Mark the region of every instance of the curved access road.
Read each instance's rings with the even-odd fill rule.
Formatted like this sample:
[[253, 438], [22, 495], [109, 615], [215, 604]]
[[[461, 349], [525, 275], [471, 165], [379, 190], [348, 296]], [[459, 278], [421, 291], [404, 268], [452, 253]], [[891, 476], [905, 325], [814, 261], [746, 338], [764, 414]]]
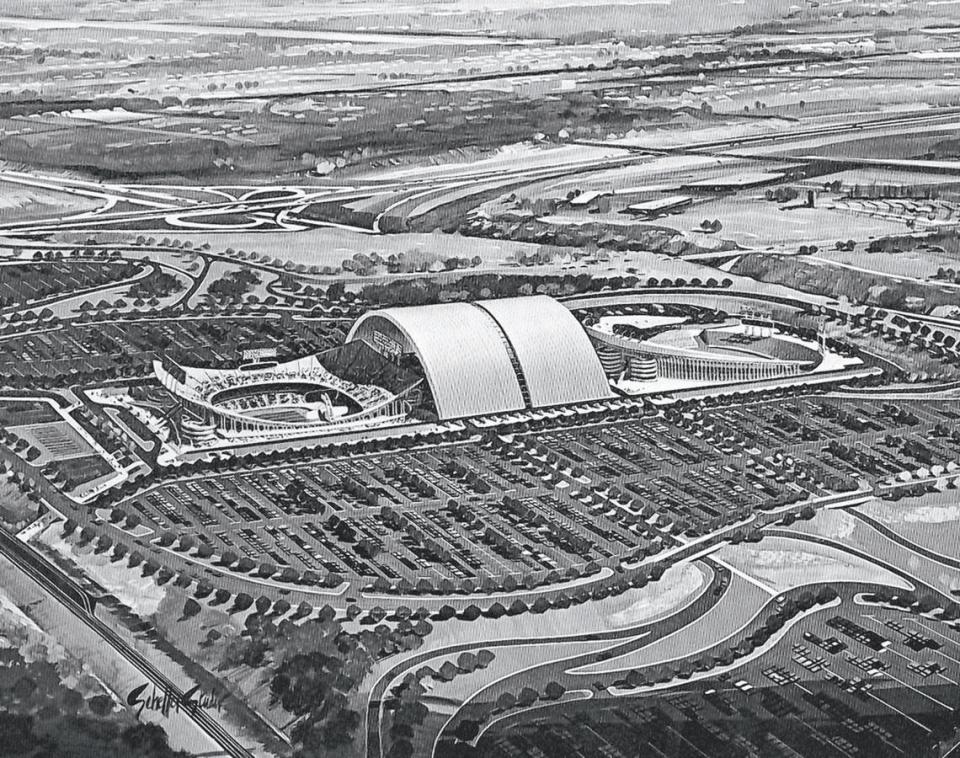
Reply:
[[729, 572], [716, 565], [712, 565], [713, 577], [707, 587], [692, 603], [668, 618], [644, 623], [636, 626], [604, 632], [596, 632], [558, 636], [509, 638], [489, 641], [473, 641], [423, 652], [399, 662], [381, 675], [372, 688], [367, 700], [365, 735], [366, 739], [365, 755], [369, 758], [383, 758], [384, 753], [381, 741], [382, 706], [387, 688], [400, 674], [440, 655], [450, 655], [473, 650], [479, 647], [490, 648], [537, 644], [554, 644], [561, 642], [624, 640], [626, 646], [639, 635], [647, 635], [650, 641], [672, 633], [700, 617], [722, 597], [724, 588], [729, 585]]

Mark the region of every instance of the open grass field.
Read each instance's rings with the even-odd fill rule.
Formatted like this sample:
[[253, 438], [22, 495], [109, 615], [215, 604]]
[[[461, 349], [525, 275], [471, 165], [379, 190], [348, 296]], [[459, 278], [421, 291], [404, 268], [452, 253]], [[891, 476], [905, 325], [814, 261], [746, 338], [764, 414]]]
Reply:
[[[481, 646], [485, 642], [512, 638], [562, 636], [612, 631], [653, 622], [660, 618], [666, 618], [691, 603], [705, 591], [711, 570], [702, 563], [676, 565], [668, 569], [660, 581], [652, 583], [641, 589], [631, 589], [621, 595], [591, 602], [590, 614], [585, 614], [583, 607], [574, 606], [566, 609], [553, 609], [543, 614], [527, 614], [518, 617], [506, 616], [496, 620], [482, 617], [474, 621], [450, 620], [437, 625], [426, 642], [425, 649], [438, 648], [471, 640]], [[688, 586], [695, 581], [703, 583], [696, 590], [690, 591]], [[685, 585], [687, 589], [679, 592], [676, 587]]]
[[21, 187], [4, 181], [0, 177], [0, 223], [6, 223], [32, 220], [92, 211], [104, 205], [104, 201], [55, 191]]
[[668, 662], [681, 657], [693, 655], [700, 651], [711, 647], [735, 634], [750, 621], [772, 596], [738, 574], [734, 574], [726, 591], [717, 603], [707, 612], [679, 630], [648, 645], [639, 647], [635, 650], [621, 656], [575, 669], [574, 673], [588, 675], [622, 671], [634, 668]]
[[880, 501], [875, 501], [859, 506], [858, 510], [886, 526], [909, 541], [945, 556], [957, 557], [957, 547], [960, 542], [960, 496], [956, 490], [946, 490], [918, 498], [905, 498], [895, 503]]
[[66, 421], [61, 420], [54, 422], [15, 427], [11, 427], [12, 431], [42, 452], [41, 456], [35, 461], [36, 465], [42, 466], [51, 461], [59, 461], [94, 454], [93, 449], [85, 439]]
[[821, 510], [812, 521], [796, 523], [790, 530], [824, 537], [838, 543], [852, 547], [868, 555], [882, 557], [883, 561], [946, 592], [960, 589], [960, 571], [927, 558], [889, 539], [868, 525], [858, 521], [852, 515], [839, 510]]
[[777, 537], [768, 537], [756, 545], [743, 544], [726, 546], [717, 553], [717, 557], [777, 591], [782, 592], [805, 585], [826, 582], [873, 582], [903, 589], [912, 589], [905, 581], [891, 572], [867, 561], [844, 553], [838, 549]]

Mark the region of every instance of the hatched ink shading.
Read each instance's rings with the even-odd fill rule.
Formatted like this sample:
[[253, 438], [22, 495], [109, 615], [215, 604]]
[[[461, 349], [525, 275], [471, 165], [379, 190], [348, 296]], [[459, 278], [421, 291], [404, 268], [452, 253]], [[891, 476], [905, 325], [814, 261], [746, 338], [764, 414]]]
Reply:
[[960, 754], [960, 558], [960, 134], [960, 14], [944, 0], [599, 0], [337, 1], [7, 0], [0, 9], [0, 749], [4, 756], [307, 758], [731, 757], [944, 758]]

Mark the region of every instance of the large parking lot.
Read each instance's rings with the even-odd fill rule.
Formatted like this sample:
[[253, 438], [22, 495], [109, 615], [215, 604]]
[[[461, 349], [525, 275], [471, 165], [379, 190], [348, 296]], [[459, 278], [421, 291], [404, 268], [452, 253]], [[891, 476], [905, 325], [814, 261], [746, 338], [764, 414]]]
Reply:
[[241, 350], [253, 344], [275, 344], [282, 355], [300, 355], [311, 351], [331, 348], [341, 344], [345, 333], [340, 326], [327, 322], [299, 323], [284, 326], [276, 319], [230, 317], [226, 319], [190, 318], [170, 318], [125, 322], [117, 320], [87, 324], [74, 323], [55, 329], [41, 330], [7, 339], [0, 343], [0, 374], [24, 378], [74, 376], [84, 373], [133, 369], [142, 372], [160, 355], [167, 354], [186, 365], [230, 365], [238, 361]]
[[333, 574], [366, 583], [428, 582], [435, 588], [453, 590], [466, 581], [476, 586], [493, 577], [548, 578], [550, 573], [648, 555], [762, 512], [888, 480], [891, 475], [960, 459], [960, 441], [943, 435], [944, 407], [926, 408], [922, 402], [894, 404], [807, 397], [707, 409], [669, 410], [665, 415], [502, 438], [490, 434], [475, 442], [243, 471], [166, 484], [121, 506], [138, 512], [159, 531], [196, 534], [220, 555], [223, 551], [294, 570]]

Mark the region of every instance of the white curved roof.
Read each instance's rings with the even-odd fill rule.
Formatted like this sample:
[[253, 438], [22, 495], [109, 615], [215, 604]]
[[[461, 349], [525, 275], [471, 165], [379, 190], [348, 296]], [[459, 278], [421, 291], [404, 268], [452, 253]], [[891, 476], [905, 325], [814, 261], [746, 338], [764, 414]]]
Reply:
[[597, 400], [611, 396], [611, 391], [595, 350], [587, 334], [571, 311], [552, 298], [542, 295], [485, 301], [475, 303], [496, 320], [509, 342], [520, 365], [533, 408]]
[[441, 418], [446, 419], [519, 410], [525, 407], [521, 378], [529, 393], [529, 405], [535, 408], [596, 400], [612, 396], [609, 386], [590, 339], [570, 310], [546, 295], [476, 302], [393, 308], [367, 313], [353, 325], [347, 340], [368, 339], [380, 318], [400, 332], [412, 351], [419, 357]]
[[384, 320], [400, 331], [419, 358], [432, 392], [440, 418], [446, 419], [519, 410], [524, 407], [523, 395], [500, 329], [488, 313], [468, 303], [449, 303], [437, 305], [389, 308], [364, 314], [351, 328], [347, 340], [363, 339], [365, 330], [375, 328], [378, 319]]

